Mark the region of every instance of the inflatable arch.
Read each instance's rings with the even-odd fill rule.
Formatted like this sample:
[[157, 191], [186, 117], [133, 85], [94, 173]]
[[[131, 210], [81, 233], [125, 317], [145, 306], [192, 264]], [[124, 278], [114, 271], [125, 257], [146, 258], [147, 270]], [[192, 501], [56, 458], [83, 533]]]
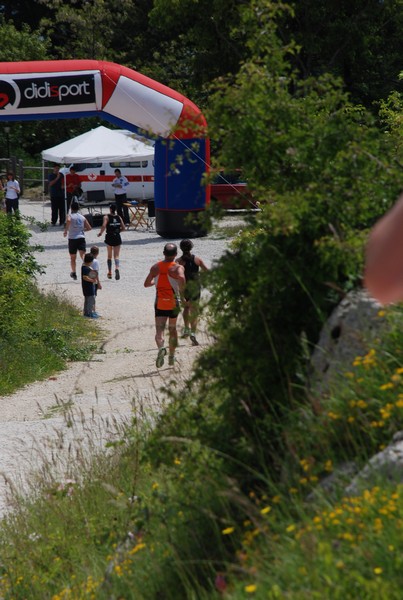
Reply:
[[202, 184], [202, 174], [208, 170], [209, 160], [209, 141], [206, 135], [206, 121], [199, 108], [182, 95], [167, 87], [126, 67], [104, 61], [88, 60], [62, 60], [58, 61], [9, 62], [0, 64], [0, 121], [70, 118], [97, 116], [155, 140], [155, 200], [157, 233], [163, 237], [194, 237], [204, 234], [200, 226], [191, 224], [192, 218], [204, 210], [209, 201], [209, 187]]

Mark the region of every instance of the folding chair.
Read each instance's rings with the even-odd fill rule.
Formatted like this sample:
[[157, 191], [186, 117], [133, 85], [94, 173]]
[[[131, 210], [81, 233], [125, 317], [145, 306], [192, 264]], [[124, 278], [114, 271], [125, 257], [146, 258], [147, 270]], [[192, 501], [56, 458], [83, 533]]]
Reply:
[[130, 218], [130, 222], [128, 227], [133, 227], [134, 230], [136, 230], [140, 227], [148, 228], [146, 219], [145, 218], [146, 209], [147, 209], [146, 205], [134, 200], [123, 203], [128, 209]]

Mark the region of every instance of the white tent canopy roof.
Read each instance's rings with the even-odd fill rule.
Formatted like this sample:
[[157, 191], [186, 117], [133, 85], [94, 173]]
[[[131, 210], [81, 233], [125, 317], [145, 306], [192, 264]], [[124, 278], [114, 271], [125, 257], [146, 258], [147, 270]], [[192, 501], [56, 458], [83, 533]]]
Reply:
[[146, 143], [137, 139], [133, 133], [127, 130], [111, 130], [103, 126], [102, 125], [63, 143], [43, 151], [42, 152], [42, 159], [53, 162], [67, 164], [89, 162], [126, 161], [143, 158], [148, 158], [154, 155], [154, 148], [152, 142]]

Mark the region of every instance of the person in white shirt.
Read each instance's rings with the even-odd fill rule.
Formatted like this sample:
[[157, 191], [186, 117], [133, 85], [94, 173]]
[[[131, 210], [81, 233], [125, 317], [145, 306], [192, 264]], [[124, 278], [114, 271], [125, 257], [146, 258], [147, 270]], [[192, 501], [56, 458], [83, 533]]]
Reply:
[[129, 182], [127, 178], [121, 174], [120, 169], [115, 169], [115, 178], [112, 183], [112, 187], [114, 187], [115, 193], [115, 197], [117, 210], [117, 214], [121, 217], [123, 221], [126, 225], [130, 223], [128, 208], [124, 204], [127, 200], [127, 195], [126, 193]]
[[77, 280], [76, 268], [77, 252], [79, 252], [81, 258], [83, 261], [86, 251], [85, 231], [91, 231], [92, 227], [83, 215], [79, 214], [79, 206], [78, 202], [74, 201], [71, 204], [71, 212], [67, 218], [63, 235], [64, 237], [68, 236], [68, 247], [70, 256], [71, 270], [70, 276], [73, 280]]
[[7, 172], [7, 181], [4, 186], [5, 192], [6, 212], [10, 215], [13, 211], [16, 215], [19, 209], [19, 203], [20, 187], [18, 181], [16, 180], [12, 171]]

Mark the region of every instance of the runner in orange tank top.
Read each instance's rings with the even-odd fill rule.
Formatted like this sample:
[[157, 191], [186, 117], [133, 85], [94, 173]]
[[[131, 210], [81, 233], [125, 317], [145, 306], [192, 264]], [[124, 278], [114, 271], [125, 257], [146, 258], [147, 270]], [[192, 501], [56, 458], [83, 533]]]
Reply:
[[144, 287], [156, 286], [155, 313], [155, 318], [156, 332], [155, 339], [158, 349], [156, 364], [158, 368], [162, 367], [164, 363], [164, 358], [167, 352], [164, 343], [164, 332], [168, 320], [169, 338], [169, 350], [168, 365], [173, 366], [175, 362], [175, 351], [178, 344], [177, 325], [177, 320], [180, 310], [180, 295], [184, 288], [186, 280], [183, 267], [174, 261], [177, 254], [177, 246], [173, 243], [167, 243], [163, 249], [164, 260], [153, 265], [144, 283]]

